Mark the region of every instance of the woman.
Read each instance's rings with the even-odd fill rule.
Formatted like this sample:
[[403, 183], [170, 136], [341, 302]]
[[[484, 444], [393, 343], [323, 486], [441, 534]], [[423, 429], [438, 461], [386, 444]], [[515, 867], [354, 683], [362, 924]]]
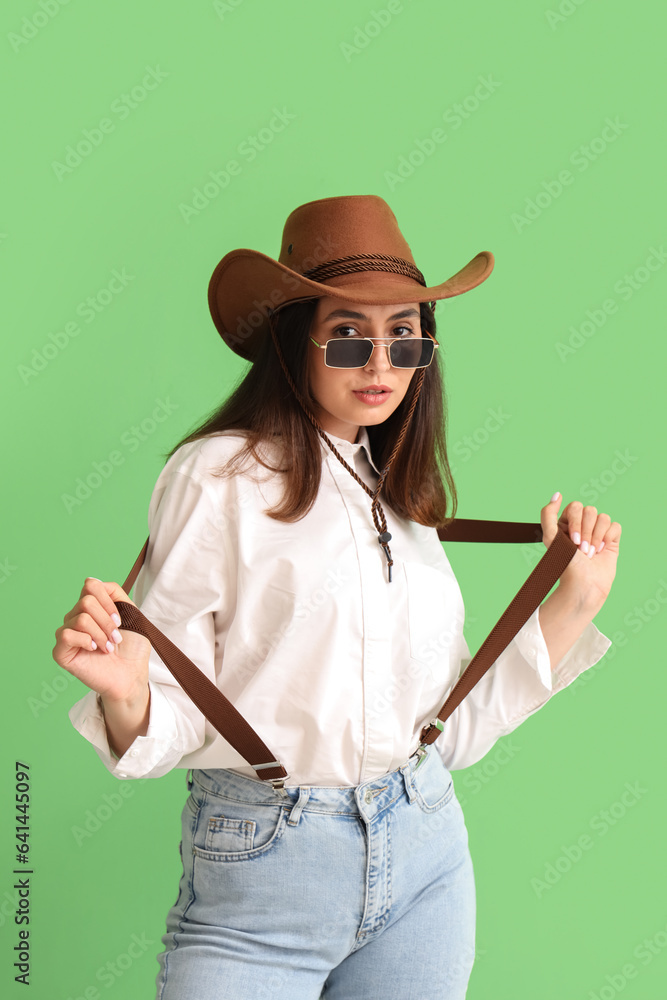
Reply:
[[[494, 257], [481, 252], [449, 280], [428, 288], [388, 205], [376, 195], [315, 200], [297, 208], [287, 219], [278, 261], [249, 249], [230, 252], [216, 267], [208, 290], [215, 325], [228, 346], [253, 363], [243, 381], [222, 407], [172, 450], [154, 488], [149, 510], [150, 544], [134, 590], [138, 606], [224, 693], [259, 733], [288, 772], [284, 781], [264, 782], [193, 706], [142, 635], [119, 630], [114, 601], [130, 601], [119, 584], [89, 578], [55, 638], [54, 658], [92, 689], [69, 713], [73, 723], [118, 778], [158, 777], [174, 767], [188, 768], [181, 851], [183, 871], [176, 902], [168, 914], [157, 984], [158, 1000], [262, 997], [407, 1000], [437, 989], [439, 997], [464, 998], [474, 958], [475, 891], [466, 827], [449, 772], [472, 764], [604, 654], [611, 643], [592, 623], [614, 579], [621, 527], [592, 507], [570, 502], [559, 519], [580, 548], [549, 595], [451, 717], [425, 755], [415, 754], [420, 730], [437, 712], [470, 656], [463, 634], [463, 598], [436, 533], [456, 512], [456, 493], [446, 455], [444, 405], [433, 309], [435, 301], [470, 290], [489, 277]], [[557, 535], [559, 493], [540, 511], [545, 546]]]

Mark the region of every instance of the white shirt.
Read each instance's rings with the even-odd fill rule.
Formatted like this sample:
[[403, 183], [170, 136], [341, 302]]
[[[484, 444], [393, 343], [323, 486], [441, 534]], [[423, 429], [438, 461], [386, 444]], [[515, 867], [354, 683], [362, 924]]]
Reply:
[[[302, 520], [286, 524], [264, 514], [282, 495], [281, 477], [257, 465], [229, 478], [214, 477], [209, 470], [222, 465], [242, 444], [240, 435], [227, 432], [182, 445], [165, 464], [154, 487], [148, 514], [150, 543], [134, 589], [134, 602], [228, 697], [290, 774], [285, 785], [353, 786], [400, 766], [417, 749], [420, 731], [437, 713], [471, 656], [463, 635], [464, 607], [461, 592], [436, 530], [399, 518], [385, 506], [393, 560], [393, 581], [388, 583], [386, 560], [371, 517], [369, 496], [323, 443], [322, 481], [314, 506]], [[502, 734], [507, 734], [600, 659], [612, 642], [591, 623], [552, 671], [537, 610], [449, 719], [434, 744], [450, 770], [468, 767], [484, 756]], [[94, 747], [107, 769], [119, 778], [159, 777], [174, 768], [230, 768], [261, 781], [253, 770], [199, 712], [152, 649], [149, 668], [150, 718], [146, 736], [138, 736], [119, 761], [111, 756], [97, 694], [90, 690], [68, 713], [74, 726]], [[378, 480], [365, 428], [361, 428], [357, 444], [331, 437], [342, 455], [372, 489]]]

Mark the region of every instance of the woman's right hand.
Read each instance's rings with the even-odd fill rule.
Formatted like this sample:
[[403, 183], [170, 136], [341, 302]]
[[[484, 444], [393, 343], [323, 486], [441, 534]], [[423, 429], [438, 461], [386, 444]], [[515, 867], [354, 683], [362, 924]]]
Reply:
[[[64, 624], [55, 631], [56, 643], [51, 654], [56, 662], [109, 702], [135, 702], [148, 693], [148, 671], [151, 643], [146, 637], [129, 630], [119, 630], [111, 615], [118, 614], [114, 599], [136, 605], [117, 583], [101, 581], [91, 577], [86, 577], [79, 600], [64, 617]], [[108, 641], [112, 649], [107, 648]]]

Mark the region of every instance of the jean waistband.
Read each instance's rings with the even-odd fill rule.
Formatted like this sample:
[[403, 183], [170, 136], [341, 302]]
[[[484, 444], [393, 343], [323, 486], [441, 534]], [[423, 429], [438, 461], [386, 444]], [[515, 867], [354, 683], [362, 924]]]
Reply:
[[266, 805], [285, 804], [300, 805], [299, 812], [303, 810], [322, 813], [359, 815], [369, 819], [375, 816], [405, 793], [409, 801], [413, 801], [416, 777], [427, 772], [432, 767], [438, 767], [437, 752], [431, 744], [422, 760], [414, 755], [396, 769], [355, 786], [285, 786], [282, 793], [277, 792], [268, 782], [261, 782], [227, 769], [194, 769], [189, 773], [188, 788], [194, 782], [201, 788], [215, 795], [232, 800]]

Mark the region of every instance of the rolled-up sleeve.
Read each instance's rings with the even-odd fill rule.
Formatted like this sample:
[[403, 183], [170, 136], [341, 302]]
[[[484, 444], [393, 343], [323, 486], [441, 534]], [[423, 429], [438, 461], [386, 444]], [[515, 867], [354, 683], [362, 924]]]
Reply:
[[[234, 593], [232, 564], [226, 518], [221, 517], [219, 498], [209, 483], [186, 462], [184, 467], [165, 471], [158, 479], [150, 501], [148, 521], [150, 539], [146, 557], [137, 578], [133, 598], [139, 609], [215, 683], [222, 653], [216, 638], [216, 629], [233, 613]], [[119, 760], [110, 750], [99, 696], [92, 690], [71, 708], [68, 716], [76, 730], [91, 743], [106, 768], [119, 779], [159, 777], [176, 767], [183, 756], [205, 745], [205, 719], [151, 647], [149, 663], [150, 709], [146, 735], [137, 737]]]
[[[560, 661], [552, 669], [547, 645], [540, 624], [538, 607], [486, 673], [446, 721], [441, 735], [436, 739], [435, 744], [446, 766], [451, 770], [463, 769], [479, 761], [492, 747], [500, 737], [510, 733], [586, 670], [596, 664], [612, 644], [591, 621]], [[461, 674], [471, 660], [469, 648], [463, 636], [461, 642]]]

